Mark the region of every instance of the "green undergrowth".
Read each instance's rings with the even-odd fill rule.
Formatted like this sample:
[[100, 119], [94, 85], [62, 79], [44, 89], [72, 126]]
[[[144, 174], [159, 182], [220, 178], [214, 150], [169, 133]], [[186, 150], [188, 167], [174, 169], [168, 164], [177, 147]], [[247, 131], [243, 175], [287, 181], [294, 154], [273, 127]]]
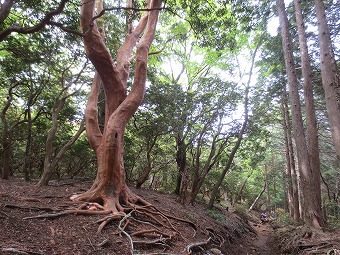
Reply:
[[207, 212], [208, 215], [212, 218], [219, 222], [224, 223], [226, 223], [227, 220], [226, 215], [225, 215], [220, 211], [216, 209], [208, 209]]

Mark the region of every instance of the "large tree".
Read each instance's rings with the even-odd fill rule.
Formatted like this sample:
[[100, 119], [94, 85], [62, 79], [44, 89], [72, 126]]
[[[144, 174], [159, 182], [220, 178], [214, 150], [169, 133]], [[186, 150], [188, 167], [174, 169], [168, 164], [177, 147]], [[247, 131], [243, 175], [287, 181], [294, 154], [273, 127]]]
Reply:
[[292, 115], [293, 128], [294, 132], [293, 132], [296, 143], [296, 148], [298, 161], [300, 172], [303, 200], [303, 213], [304, 219], [307, 224], [318, 228], [323, 225], [323, 221], [321, 212], [321, 208], [316, 202], [315, 195], [316, 191], [314, 185], [313, 187], [314, 182], [311, 165], [310, 158], [307, 147], [306, 137], [303, 124], [302, 114], [298, 88], [298, 83], [293, 54], [291, 37], [289, 31], [288, 18], [285, 9], [285, 5], [283, 0], [276, 0], [279, 15], [282, 39], [282, 43], [289, 88], [289, 92]]
[[320, 48], [320, 57], [322, 82], [324, 90], [327, 110], [329, 120], [331, 128], [332, 137], [339, 165], [340, 163], [340, 138], [339, 134], [340, 126], [340, 112], [339, 108], [340, 86], [339, 72], [335, 58], [334, 51], [331, 39], [330, 33], [330, 29], [327, 22], [326, 11], [325, 12], [326, 7], [322, 0], [315, 0], [316, 12], [318, 27], [318, 37]]
[[[147, 2], [145, 13], [140, 19], [138, 25], [134, 28], [129, 23], [127, 34], [124, 42], [117, 52], [116, 61], [113, 60], [98, 29], [95, 19], [95, 0], [83, 0], [81, 10], [81, 25], [83, 32], [88, 31], [84, 37], [84, 43], [87, 54], [97, 71], [93, 84], [85, 114], [87, 135], [91, 146], [96, 151], [98, 166], [97, 176], [91, 188], [85, 193], [72, 196], [72, 199], [100, 203], [104, 212], [113, 213], [124, 211], [123, 206], [133, 206], [139, 203], [143, 205], [148, 203], [132, 192], [126, 184], [123, 156], [123, 143], [124, 131], [127, 123], [142, 102], [145, 93], [148, 55], [150, 46], [154, 38], [161, 2], [160, 0], [151, 0]], [[102, 84], [105, 94], [105, 125], [102, 133], [98, 124], [97, 106], [100, 84]], [[129, 94], [127, 86], [130, 70], [130, 64], [135, 59], [133, 83]], [[137, 44], [135, 58], [132, 58], [132, 53]], [[132, 5], [127, 6], [132, 9]], [[131, 4], [132, 0], [127, 2]]]
[[315, 195], [316, 203], [318, 204], [317, 209], [322, 207], [321, 191], [320, 178], [320, 163], [319, 148], [318, 131], [316, 115], [314, 103], [313, 89], [312, 82], [312, 74], [310, 61], [308, 53], [307, 39], [306, 34], [303, 15], [301, 5], [301, 1], [297, 0], [294, 0], [295, 12], [296, 20], [298, 31], [299, 45], [301, 56], [301, 62], [303, 79], [304, 91], [305, 104], [306, 112], [306, 122], [307, 142], [310, 162], [312, 173], [313, 185], [315, 189]]

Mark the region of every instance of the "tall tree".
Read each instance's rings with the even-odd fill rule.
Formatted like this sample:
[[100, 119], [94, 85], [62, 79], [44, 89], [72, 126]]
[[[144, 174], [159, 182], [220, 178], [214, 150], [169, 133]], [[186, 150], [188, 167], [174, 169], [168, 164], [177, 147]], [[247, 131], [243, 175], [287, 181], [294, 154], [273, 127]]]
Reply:
[[292, 42], [289, 30], [288, 20], [285, 8], [284, 0], [276, 0], [279, 16], [281, 33], [282, 37], [282, 43], [284, 55], [286, 70], [288, 78], [289, 92], [292, 115], [293, 127], [296, 144], [297, 155], [301, 179], [303, 199], [303, 214], [305, 222], [309, 225], [319, 228], [323, 225], [321, 209], [317, 204], [314, 198], [315, 190], [313, 184], [314, 182], [309, 157], [303, 123], [302, 116], [301, 105], [299, 95], [298, 85], [292, 48]]
[[330, 124], [333, 141], [338, 161], [340, 167], [340, 138], [339, 134], [340, 126], [340, 105], [339, 101], [340, 97], [340, 83], [339, 72], [335, 58], [334, 51], [331, 39], [329, 26], [328, 26], [326, 14], [325, 10], [326, 8], [324, 2], [321, 0], [315, 0], [316, 11], [318, 26], [318, 36], [320, 51], [320, 60], [322, 80], [325, 96], [327, 111]]
[[[140, 20], [137, 26], [133, 29], [132, 24], [129, 25], [129, 29], [124, 42], [117, 52], [116, 61], [113, 60], [109, 52], [94, 20], [95, 12], [95, 0], [83, 0], [81, 10], [81, 26], [83, 31], [89, 31], [84, 38], [84, 42], [87, 55], [95, 67], [97, 72], [100, 77], [105, 93], [105, 124], [103, 134], [98, 126], [97, 105], [99, 90], [99, 82], [94, 81], [86, 112], [86, 130], [90, 145], [95, 151], [97, 156], [98, 168], [97, 175], [93, 185], [88, 191], [82, 194], [72, 196], [72, 199], [79, 200], [97, 202], [101, 203], [105, 212], [111, 212], [116, 213], [124, 210], [123, 206], [130, 206], [138, 203], [147, 204], [147, 202], [143, 200], [132, 192], [125, 183], [125, 173], [123, 157], [123, 146], [124, 130], [127, 123], [142, 102], [145, 93], [148, 55], [150, 46], [154, 38], [160, 7], [160, 0], [155, 0], [147, 1], [147, 10]], [[127, 82], [128, 82], [133, 49], [138, 42], [135, 58], [136, 62], [133, 84], [130, 91], [127, 95]], [[133, 5], [128, 5], [129, 9]]]
[[317, 205], [317, 209], [322, 207], [321, 191], [320, 178], [320, 161], [319, 150], [318, 131], [316, 115], [314, 103], [313, 89], [312, 82], [312, 74], [310, 61], [308, 51], [306, 34], [305, 29], [304, 20], [300, 0], [294, 0], [296, 23], [298, 30], [299, 47], [301, 55], [301, 60], [303, 80], [306, 117], [306, 125], [308, 150], [310, 158], [310, 164], [312, 172], [313, 185], [315, 190], [315, 197]]
[[284, 89], [282, 97], [282, 110], [284, 131], [286, 154], [286, 179], [288, 186], [288, 193], [289, 211], [291, 216], [296, 220], [300, 220], [299, 200], [299, 196], [297, 179], [295, 163], [295, 155], [293, 147], [292, 135], [291, 126], [291, 120], [288, 107], [288, 100], [287, 96], [286, 89]]

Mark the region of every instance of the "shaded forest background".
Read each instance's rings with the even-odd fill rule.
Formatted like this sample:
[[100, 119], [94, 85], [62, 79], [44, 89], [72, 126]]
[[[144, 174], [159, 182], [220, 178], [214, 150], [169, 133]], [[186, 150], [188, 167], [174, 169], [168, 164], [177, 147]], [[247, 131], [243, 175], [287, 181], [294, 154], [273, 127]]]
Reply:
[[[295, 179], [300, 191], [300, 178], [296, 139], [291, 135], [292, 151], [288, 147], [289, 135], [293, 129], [290, 124], [291, 109], [288, 105], [289, 100], [282, 39], [278, 29], [276, 1], [247, 1], [167, 1], [160, 14], [155, 39], [150, 50], [148, 65], [147, 90], [142, 104], [129, 122], [125, 132], [124, 158], [127, 183], [132, 186], [141, 187], [178, 195], [183, 203], [192, 203], [203, 200], [212, 205], [254, 207], [263, 210], [274, 211], [279, 208], [294, 217], [291, 204], [289, 184]], [[1, 139], [0, 158], [2, 178], [7, 179], [16, 176], [36, 181], [47, 175], [47, 181], [41, 185], [67, 178], [95, 178], [97, 168], [96, 158], [86, 139], [84, 123], [84, 112], [95, 70], [85, 54], [79, 24], [79, 2], [73, 1], [1, 1], [0, 32], [0, 75]], [[319, 143], [320, 169], [320, 181], [323, 215], [328, 223], [334, 227], [339, 226], [340, 172], [327, 111], [322, 81], [316, 11], [313, 1], [302, 1], [309, 55]], [[105, 40], [113, 58], [124, 39], [128, 24], [138, 18], [143, 7], [137, 0], [131, 10], [123, 10], [121, 1], [109, 1], [104, 3], [105, 14], [96, 20], [106, 32]], [[286, 6], [292, 40], [292, 52], [298, 81], [304, 127], [307, 127], [303, 86], [303, 79], [293, 3]], [[340, 4], [336, 1], [324, 1], [334, 54], [335, 62], [339, 63], [340, 26], [339, 22]], [[98, 107], [99, 122], [105, 123], [104, 97], [103, 93], [99, 98]], [[10, 10], [5, 16], [5, 4], [12, 3]], [[292, 158], [288, 159], [287, 154], [289, 150]]]

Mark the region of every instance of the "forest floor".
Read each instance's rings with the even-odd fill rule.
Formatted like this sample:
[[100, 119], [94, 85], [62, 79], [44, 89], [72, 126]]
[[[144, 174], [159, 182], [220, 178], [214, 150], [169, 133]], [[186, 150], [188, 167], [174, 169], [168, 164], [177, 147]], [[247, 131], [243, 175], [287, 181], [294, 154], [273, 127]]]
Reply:
[[[84, 192], [91, 186], [92, 181], [85, 181], [65, 180], [58, 182], [51, 182], [50, 186], [40, 188], [36, 187], [34, 181], [26, 182], [19, 178], [13, 178], [9, 180], [0, 180], [0, 254], [49, 255], [55, 254], [80, 255], [94, 254], [98, 255], [115, 254], [123, 255], [134, 254], [164, 255], [169, 254], [175, 255], [186, 254], [213, 255], [221, 254], [228, 255], [249, 255], [253, 254], [270, 255], [279, 255], [279, 247], [272, 227], [269, 223], [261, 224], [256, 216], [250, 222], [240, 215], [222, 208], [208, 211], [204, 204], [198, 204], [184, 206], [179, 203], [174, 195], [161, 193], [149, 190], [132, 190], [167, 215], [167, 221], [177, 234], [169, 238], [158, 234], [163, 232], [164, 225], [151, 216], [147, 219], [141, 215], [136, 215], [130, 219], [130, 223], [123, 231], [119, 229], [119, 220], [112, 222], [104, 227], [98, 234], [99, 221], [105, 216], [101, 215], [89, 215], [63, 214], [68, 209], [75, 208], [79, 205], [69, 199], [72, 194]], [[142, 224], [161, 231], [150, 232], [140, 236], [136, 226]], [[40, 218], [33, 218], [37, 216], [43, 216]]]

